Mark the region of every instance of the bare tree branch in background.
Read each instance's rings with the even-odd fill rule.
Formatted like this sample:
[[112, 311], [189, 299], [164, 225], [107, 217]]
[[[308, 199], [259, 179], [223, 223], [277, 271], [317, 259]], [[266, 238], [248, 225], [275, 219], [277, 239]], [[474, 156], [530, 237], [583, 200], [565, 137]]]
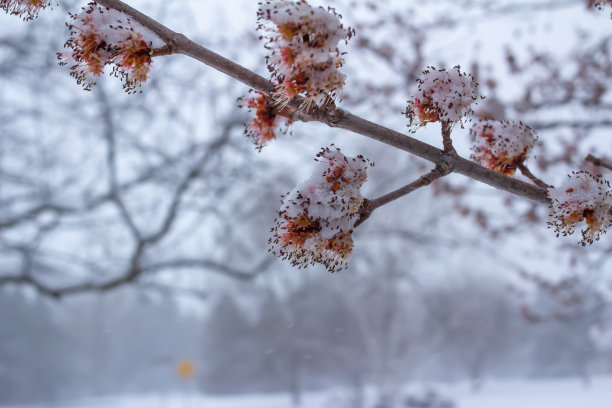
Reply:
[[[220, 129], [214, 138], [172, 143], [178, 148], [150, 145], [144, 140], [129, 140], [131, 123], [125, 121], [126, 113], [131, 121], [140, 119], [138, 109], [146, 115], [154, 115], [147, 106], [132, 106], [127, 108], [115, 98], [111, 101], [104, 87], [99, 87], [91, 94], [97, 125], [91, 131], [93, 148], [87, 147], [97, 157], [87, 163], [92, 169], [99, 165], [91, 185], [87, 185], [87, 175], [77, 167], [70, 169], [70, 163], [55, 162], [53, 171], [39, 170], [43, 162], [34, 160], [28, 168], [19, 168], [23, 162], [4, 159], [0, 171], [8, 191], [25, 191], [19, 194], [3, 194], [0, 204], [0, 253], [15, 262], [4, 264], [0, 285], [18, 285], [32, 288], [42, 295], [57, 298], [78, 293], [106, 292], [128, 284], [163, 292], [172, 290], [173, 284], [157, 279], [163, 274], [185, 271], [194, 276], [202, 272], [243, 281], [251, 281], [269, 268], [275, 258], [264, 255], [260, 261], [245, 263], [227, 261], [229, 251], [206, 246], [195, 254], [170, 248], [193, 233], [186, 230], [186, 216], [196, 221], [204, 217], [218, 225], [226, 224], [227, 232], [235, 229], [219, 207], [233, 205], [234, 201], [223, 200], [227, 194], [235, 194], [226, 186], [228, 174], [247, 180], [254, 169], [237, 169], [235, 162], [225, 163], [226, 156], [251, 154], [248, 148], [234, 138], [242, 129], [245, 119], [240, 114], [232, 113], [219, 118]], [[120, 256], [95, 256], [78, 253], [89, 244], [81, 243], [71, 251], [57, 248], [55, 235], [77, 232], [84, 235], [92, 226], [109, 234], [97, 236], [102, 251], [123, 250]], [[28, 138], [10, 131], [4, 133], [3, 155], [7, 158], [13, 148]], [[143, 189], [149, 189], [146, 195], [160, 201], [150, 204], [158, 210], [149, 216], [135, 199]], [[45, 186], [43, 181], [47, 173], [73, 173], [60, 184]], [[128, 233], [124, 242], [119, 241], [105, 249], [103, 242], [122, 230]], [[183, 127], [179, 117], [169, 116], [168, 122]], [[24, 43], [8, 44], [19, 53]], [[37, 232], [31, 239], [22, 233], [29, 230]], [[75, 124], [83, 118], [75, 107]], [[152, 84], [151, 92], [156, 93], [160, 88]], [[42, 151], [44, 143], [35, 146]], [[77, 193], [65, 197], [70, 190]], [[235, 213], [252, 211], [246, 208]], [[191, 229], [203, 227], [196, 224]], [[193, 286], [194, 293], [200, 290]]]
[[585, 160], [590, 162], [597, 166], [601, 166], [606, 168], [610, 170], [612, 170], [612, 161], [606, 159], [600, 158], [598, 158], [590, 154], [586, 157], [586, 159]]
[[[190, 164], [176, 181], [169, 202], [162, 213], [159, 224], [154, 228], [143, 228], [135, 216], [137, 211], [127, 205], [124, 197], [137, 189], [141, 183], [157, 179], [165, 170], [168, 163], [152, 166], [130, 181], [121, 180], [118, 175], [117, 154], [117, 140], [112, 129], [114, 125], [110, 104], [102, 90], [96, 94], [105, 126], [104, 130], [108, 191], [89, 199], [84, 206], [71, 206], [50, 201], [39, 203], [0, 220], [0, 228], [8, 230], [49, 215], [59, 219], [110, 205], [120, 214], [123, 226], [130, 234], [132, 248], [127, 267], [122, 275], [93, 286], [97, 288], [113, 287], [128, 282], [136, 281], [146, 266], [145, 259], [154, 246], [164, 240], [172, 231], [183, 205], [185, 196], [204, 173], [203, 166], [229, 141], [228, 134], [205, 146], [206, 152], [198, 155], [184, 154], [190, 157]], [[346, 129], [414, 154], [457, 173], [539, 203], [549, 203], [545, 189], [548, 185], [535, 177], [527, 168], [521, 170], [535, 185], [497, 173], [451, 153], [450, 128], [443, 129], [444, 151], [435, 147], [352, 114], [347, 111], [334, 107], [290, 114], [291, 119], [320, 122], [329, 126]], [[153, 57], [179, 53], [189, 56], [269, 95], [274, 87], [268, 80], [177, 33], [120, 1], [114, 0], [99, 0], [100, 4], [123, 11], [156, 33], [166, 42], [166, 46], [153, 51]], [[559, 80], [545, 85], [566, 89], [565, 93], [555, 100], [544, 100], [537, 98], [538, 87], [526, 94], [521, 102], [514, 105], [515, 110], [535, 110], [564, 105], [578, 100], [584, 105], [601, 104], [601, 87], [596, 83], [589, 82], [590, 95], [585, 96], [572, 91], [571, 82], [581, 80], [587, 84], [589, 77], [584, 75], [560, 80], [559, 73], [551, 69], [551, 77]], [[413, 67], [405, 71], [405, 83], [413, 81], [418, 70], [422, 69], [423, 55], [418, 51], [413, 60], [399, 60], [399, 53], [362, 39], [360, 46], [373, 52], [392, 67]], [[533, 122], [535, 127], [543, 130], [561, 128], [581, 129], [608, 128], [612, 126], [608, 120], [579, 119], [568, 121]], [[222, 269], [211, 259], [204, 259], [200, 262], [190, 258], [177, 258], [175, 262], [169, 259], [155, 265], [166, 265], [170, 267], [191, 267], [207, 265], [219, 269], [222, 273], [243, 279], [243, 275], [235, 268]], [[448, 20], [435, 22], [428, 28], [407, 25], [415, 50], [421, 50], [426, 42], [428, 30], [460, 23]], [[553, 7], [564, 8], [571, 2], [541, 2], [534, 5], [515, 7], [501, 7], [487, 12], [502, 15], [523, 10], [538, 10]], [[585, 54], [578, 58], [583, 65], [605, 70], [605, 64], [598, 64]], [[519, 64], [513, 55], [507, 58], [517, 73], [527, 71], [529, 64]], [[23, 282], [41, 288], [42, 283], [29, 282], [32, 278], [26, 273], [18, 277], [12, 276], [13, 282]], [[82, 285], [65, 287], [69, 293], [82, 291], [92, 287], [91, 282]], [[548, 68], [555, 66], [550, 59], [537, 55], [533, 59]], [[170, 156], [169, 161], [176, 164], [181, 162], [182, 157]], [[297, 107], [302, 103], [299, 97], [290, 106]], [[600, 52], [604, 51], [608, 43], [602, 42]], [[402, 195], [392, 193], [389, 197], [397, 198]], [[396, 191], [406, 192], [406, 188]], [[377, 200], [367, 200], [367, 204]], [[482, 213], [474, 212], [482, 218]]]

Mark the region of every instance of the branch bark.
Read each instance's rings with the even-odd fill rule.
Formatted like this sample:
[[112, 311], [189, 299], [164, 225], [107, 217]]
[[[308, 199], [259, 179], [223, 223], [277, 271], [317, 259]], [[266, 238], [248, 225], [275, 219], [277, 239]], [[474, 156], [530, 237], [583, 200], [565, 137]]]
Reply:
[[451, 173], [453, 168], [446, 162], [442, 163], [444, 164], [438, 165], [428, 173], [411, 183], [384, 195], [374, 199], [365, 199], [360, 210], [359, 217], [354, 226], [356, 228], [369, 218], [372, 213], [378, 208], [402, 197], [420, 188], [431, 184], [433, 181]]
[[596, 157], [591, 154], [589, 154], [586, 158], [585, 160], [590, 162], [597, 166], [605, 167], [606, 168], [610, 170], [612, 170], [612, 161]]
[[532, 181], [538, 186], [544, 189], [548, 189], [549, 187], [547, 184], [538, 178], [526, 167], [524, 163], [520, 163], [517, 167], [521, 172], [524, 175]]
[[452, 142], [451, 136], [452, 124], [448, 122], [442, 122], [441, 127], [441, 131], [443, 139], [443, 149], [446, 154], [452, 154], [456, 155], [457, 154]]

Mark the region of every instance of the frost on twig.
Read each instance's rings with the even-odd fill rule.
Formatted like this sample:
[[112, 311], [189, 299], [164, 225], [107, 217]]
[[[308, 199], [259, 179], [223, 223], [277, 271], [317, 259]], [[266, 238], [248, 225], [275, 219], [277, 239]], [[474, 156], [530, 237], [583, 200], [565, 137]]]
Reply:
[[529, 127], [519, 122], [484, 120], [479, 120], [473, 126], [470, 131], [473, 142], [472, 151], [472, 158], [475, 162], [500, 173], [512, 176], [516, 170], [526, 159], [534, 144], [537, 139], [535, 132]]
[[591, 244], [599, 239], [601, 234], [605, 233], [607, 228], [612, 225], [612, 193], [609, 182], [604, 180], [599, 176], [594, 176], [587, 172], [581, 171], [570, 174], [565, 184], [557, 188], [548, 189], [548, 195], [551, 200], [551, 220], [548, 224], [555, 227], [558, 237], [560, 233], [564, 236], [573, 234], [578, 223], [586, 220], [586, 226], [582, 231], [581, 245]]
[[345, 76], [338, 69], [344, 64], [343, 55], [338, 48], [338, 43], [343, 40], [347, 42], [354, 34], [354, 30], [343, 26], [340, 20], [341, 16], [332, 8], [312, 7], [305, 1], [269, 0], [259, 4], [258, 17], [258, 30], [263, 34], [259, 37], [266, 41], [265, 47], [270, 51], [266, 58], [268, 68], [277, 87], [273, 97], [279, 105], [285, 106], [300, 94], [305, 98], [299, 109], [307, 111], [314, 107], [324, 107], [332, 104], [344, 86]]
[[275, 107], [272, 100], [264, 93], [251, 89], [249, 92], [255, 96], [238, 99], [241, 107], [246, 107], [248, 111], [255, 114], [255, 117], [245, 124], [245, 135], [251, 138], [258, 149], [260, 151], [267, 142], [276, 138], [277, 130], [286, 134], [292, 121], [278, 114], [278, 108]]
[[472, 105], [477, 99], [477, 84], [471, 75], [461, 72], [459, 65], [450, 70], [440, 69], [431, 66], [426, 69], [418, 80], [418, 91], [408, 102], [405, 114], [410, 121], [410, 125], [415, 132], [417, 128], [432, 122], [439, 122], [450, 124], [459, 122], [472, 112]]
[[71, 76], [75, 77], [78, 83], [88, 90], [96, 83], [106, 65], [113, 65], [112, 73], [124, 80], [124, 89], [129, 93], [133, 93], [139, 90], [141, 84], [147, 80], [152, 60], [151, 56], [154, 48], [162, 47], [166, 44], [154, 33], [125, 14], [117, 10], [99, 6], [96, 2], [91, 2], [78, 14], [70, 14], [72, 22], [67, 24], [70, 31], [70, 37], [64, 46], [72, 51], [57, 53], [61, 65], [75, 63], [71, 67]]
[[353, 248], [352, 234], [363, 200], [359, 189], [367, 178], [367, 168], [371, 163], [362, 156], [346, 157], [336, 148], [324, 148], [317, 155], [318, 166], [310, 178], [299, 185], [285, 197], [270, 238], [271, 252], [301, 268], [310, 264], [321, 263], [331, 272], [346, 268]]
[[0, 8], [9, 14], [18, 16], [22, 18], [26, 21], [32, 20], [38, 17], [39, 11], [51, 5], [51, 0], [0, 0]]

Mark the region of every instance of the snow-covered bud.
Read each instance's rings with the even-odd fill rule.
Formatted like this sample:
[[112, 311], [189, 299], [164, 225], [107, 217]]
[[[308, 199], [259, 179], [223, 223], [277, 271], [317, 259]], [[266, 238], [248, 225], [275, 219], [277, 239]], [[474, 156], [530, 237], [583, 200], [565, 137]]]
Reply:
[[248, 111], [254, 113], [255, 117], [248, 122], [245, 126], [245, 135], [251, 138], [259, 150], [269, 141], [275, 139], [277, 131], [287, 132], [289, 126], [292, 122], [284, 117], [277, 114], [277, 109], [274, 105], [272, 100], [265, 94], [251, 89], [250, 92], [256, 96], [239, 99], [240, 107], [246, 107]]
[[612, 226], [612, 193], [609, 182], [604, 180], [600, 176], [596, 176], [584, 171], [571, 173], [565, 184], [558, 188], [548, 188], [548, 195], [551, 201], [551, 220], [548, 224], [555, 227], [558, 237], [560, 233], [564, 236], [573, 234], [577, 224], [585, 220], [587, 225], [582, 231], [581, 245], [591, 244], [599, 239], [601, 234], [605, 233], [607, 228]]
[[164, 46], [164, 42], [154, 33], [118, 10], [102, 7], [91, 1], [79, 14], [69, 14], [73, 22], [67, 25], [70, 30], [70, 37], [64, 46], [72, 50], [57, 54], [61, 65], [75, 63], [71, 67], [71, 75], [76, 78], [78, 83], [88, 90], [96, 83], [106, 65], [113, 65], [112, 71], [115, 76], [119, 76], [125, 81], [124, 88], [128, 93], [136, 92], [147, 79], [151, 63], [152, 49]]
[[447, 123], [454, 123], [459, 121], [465, 116], [472, 112], [471, 106], [477, 100], [477, 84], [471, 74], [461, 73], [460, 66], [456, 66], [452, 69], [448, 70], [429, 67], [424, 71], [418, 81], [418, 91], [408, 103], [405, 113], [409, 120], [411, 126], [424, 126], [428, 123], [441, 121]]
[[32, 20], [38, 17], [39, 11], [47, 7], [51, 4], [51, 0], [0, 0], [0, 8], [9, 14], [18, 16], [26, 20]]
[[352, 234], [363, 199], [359, 191], [367, 176], [367, 168], [371, 163], [362, 156], [346, 157], [338, 149], [324, 148], [317, 156], [318, 165], [313, 175], [299, 185], [285, 197], [270, 238], [271, 251], [283, 259], [289, 259], [294, 266], [304, 267], [310, 264], [321, 263], [331, 272], [346, 268], [353, 248]]
[[513, 175], [518, 165], [522, 164], [526, 159], [536, 140], [535, 132], [529, 127], [519, 122], [484, 120], [479, 120], [473, 126], [470, 131], [473, 140], [472, 155], [472, 159], [476, 162], [492, 170], [508, 175]]
[[283, 0], [270, 0], [259, 3], [258, 18], [258, 28], [266, 42], [266, 47], [270, 52], [266, 59], [273, 80], [278, 85], [274, 97], [278, 105], [285, 106], [298, 95], [302, 95], [304, 99], [301, 109], [307, 110], [315, 106], [321, 107], [331, 104], [338, 96], [344, 84], [345, 76], [337, 70], [345, 63], [337, 44], [343, 40], [347, 42], [354, 34], [354, 29], [344, 27], [340, 21], [340, 15], [332, 8], [312, 7], [304, 0], [293, 1]]

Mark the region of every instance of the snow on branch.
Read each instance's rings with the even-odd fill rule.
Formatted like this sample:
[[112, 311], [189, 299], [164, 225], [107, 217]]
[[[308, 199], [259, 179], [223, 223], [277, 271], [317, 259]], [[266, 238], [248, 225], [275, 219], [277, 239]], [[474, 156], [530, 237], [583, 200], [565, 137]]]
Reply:
[[345, 76], [337, 70], [344, 64], [343, 55], [338, 48], [338, 43], [343, 40], [347, 42], [354, 34], [354, 29], [344, 27], [340, 20], [341, 16], [332, 8], [312, 7], [304, 0], [295, 1], [277, 0], [270, 0], [261, 3], [257, 15], [258, 29], [262, 34], [260, 38], [266, 41], [266, 47], [270, 52], [266, 59], [269, 70], [276, 85], [274, 97], [279, 105], [285, 106], [298, 95], [304, 96], [300, 108], [307, 111], [315, 106], [320, 108], [332, 104], [344, 86]]
[[336, 148], [324, 148], [317, 155], [318, 166], [311, 177], [300, 184], [285, 197], [270, 238], [271, 252], [301, 268], [310, 264], [321, 263], [331, 272], [346, 268], [353, 248], [352, 233], [364, 199], [361, 195], [360, 188], [367, 178], [367, 168], [372, 164], [362, 156], [346, 157]]
[[112, 73], [124, 80], [124, 89], [129, 93], [133, 93], [139, 90], [141, 85], [148, 79], [148, 75], [152, 61], [153, 49], [162, 47], [166, 44], [155, 34], [150, 30], [120, 11], [110, 8], [99, 6], [96, 2], [91, 2], [78, 14], [69, 14], [72, 21], [68, 26], [70, 33], [70, 37], [64, 46], [72, 51], [57, 53], [61, 65], [73, 64], [71, 68], [71, 75], [88, 91], [96, 83], [106, 65], [113, 65]]

